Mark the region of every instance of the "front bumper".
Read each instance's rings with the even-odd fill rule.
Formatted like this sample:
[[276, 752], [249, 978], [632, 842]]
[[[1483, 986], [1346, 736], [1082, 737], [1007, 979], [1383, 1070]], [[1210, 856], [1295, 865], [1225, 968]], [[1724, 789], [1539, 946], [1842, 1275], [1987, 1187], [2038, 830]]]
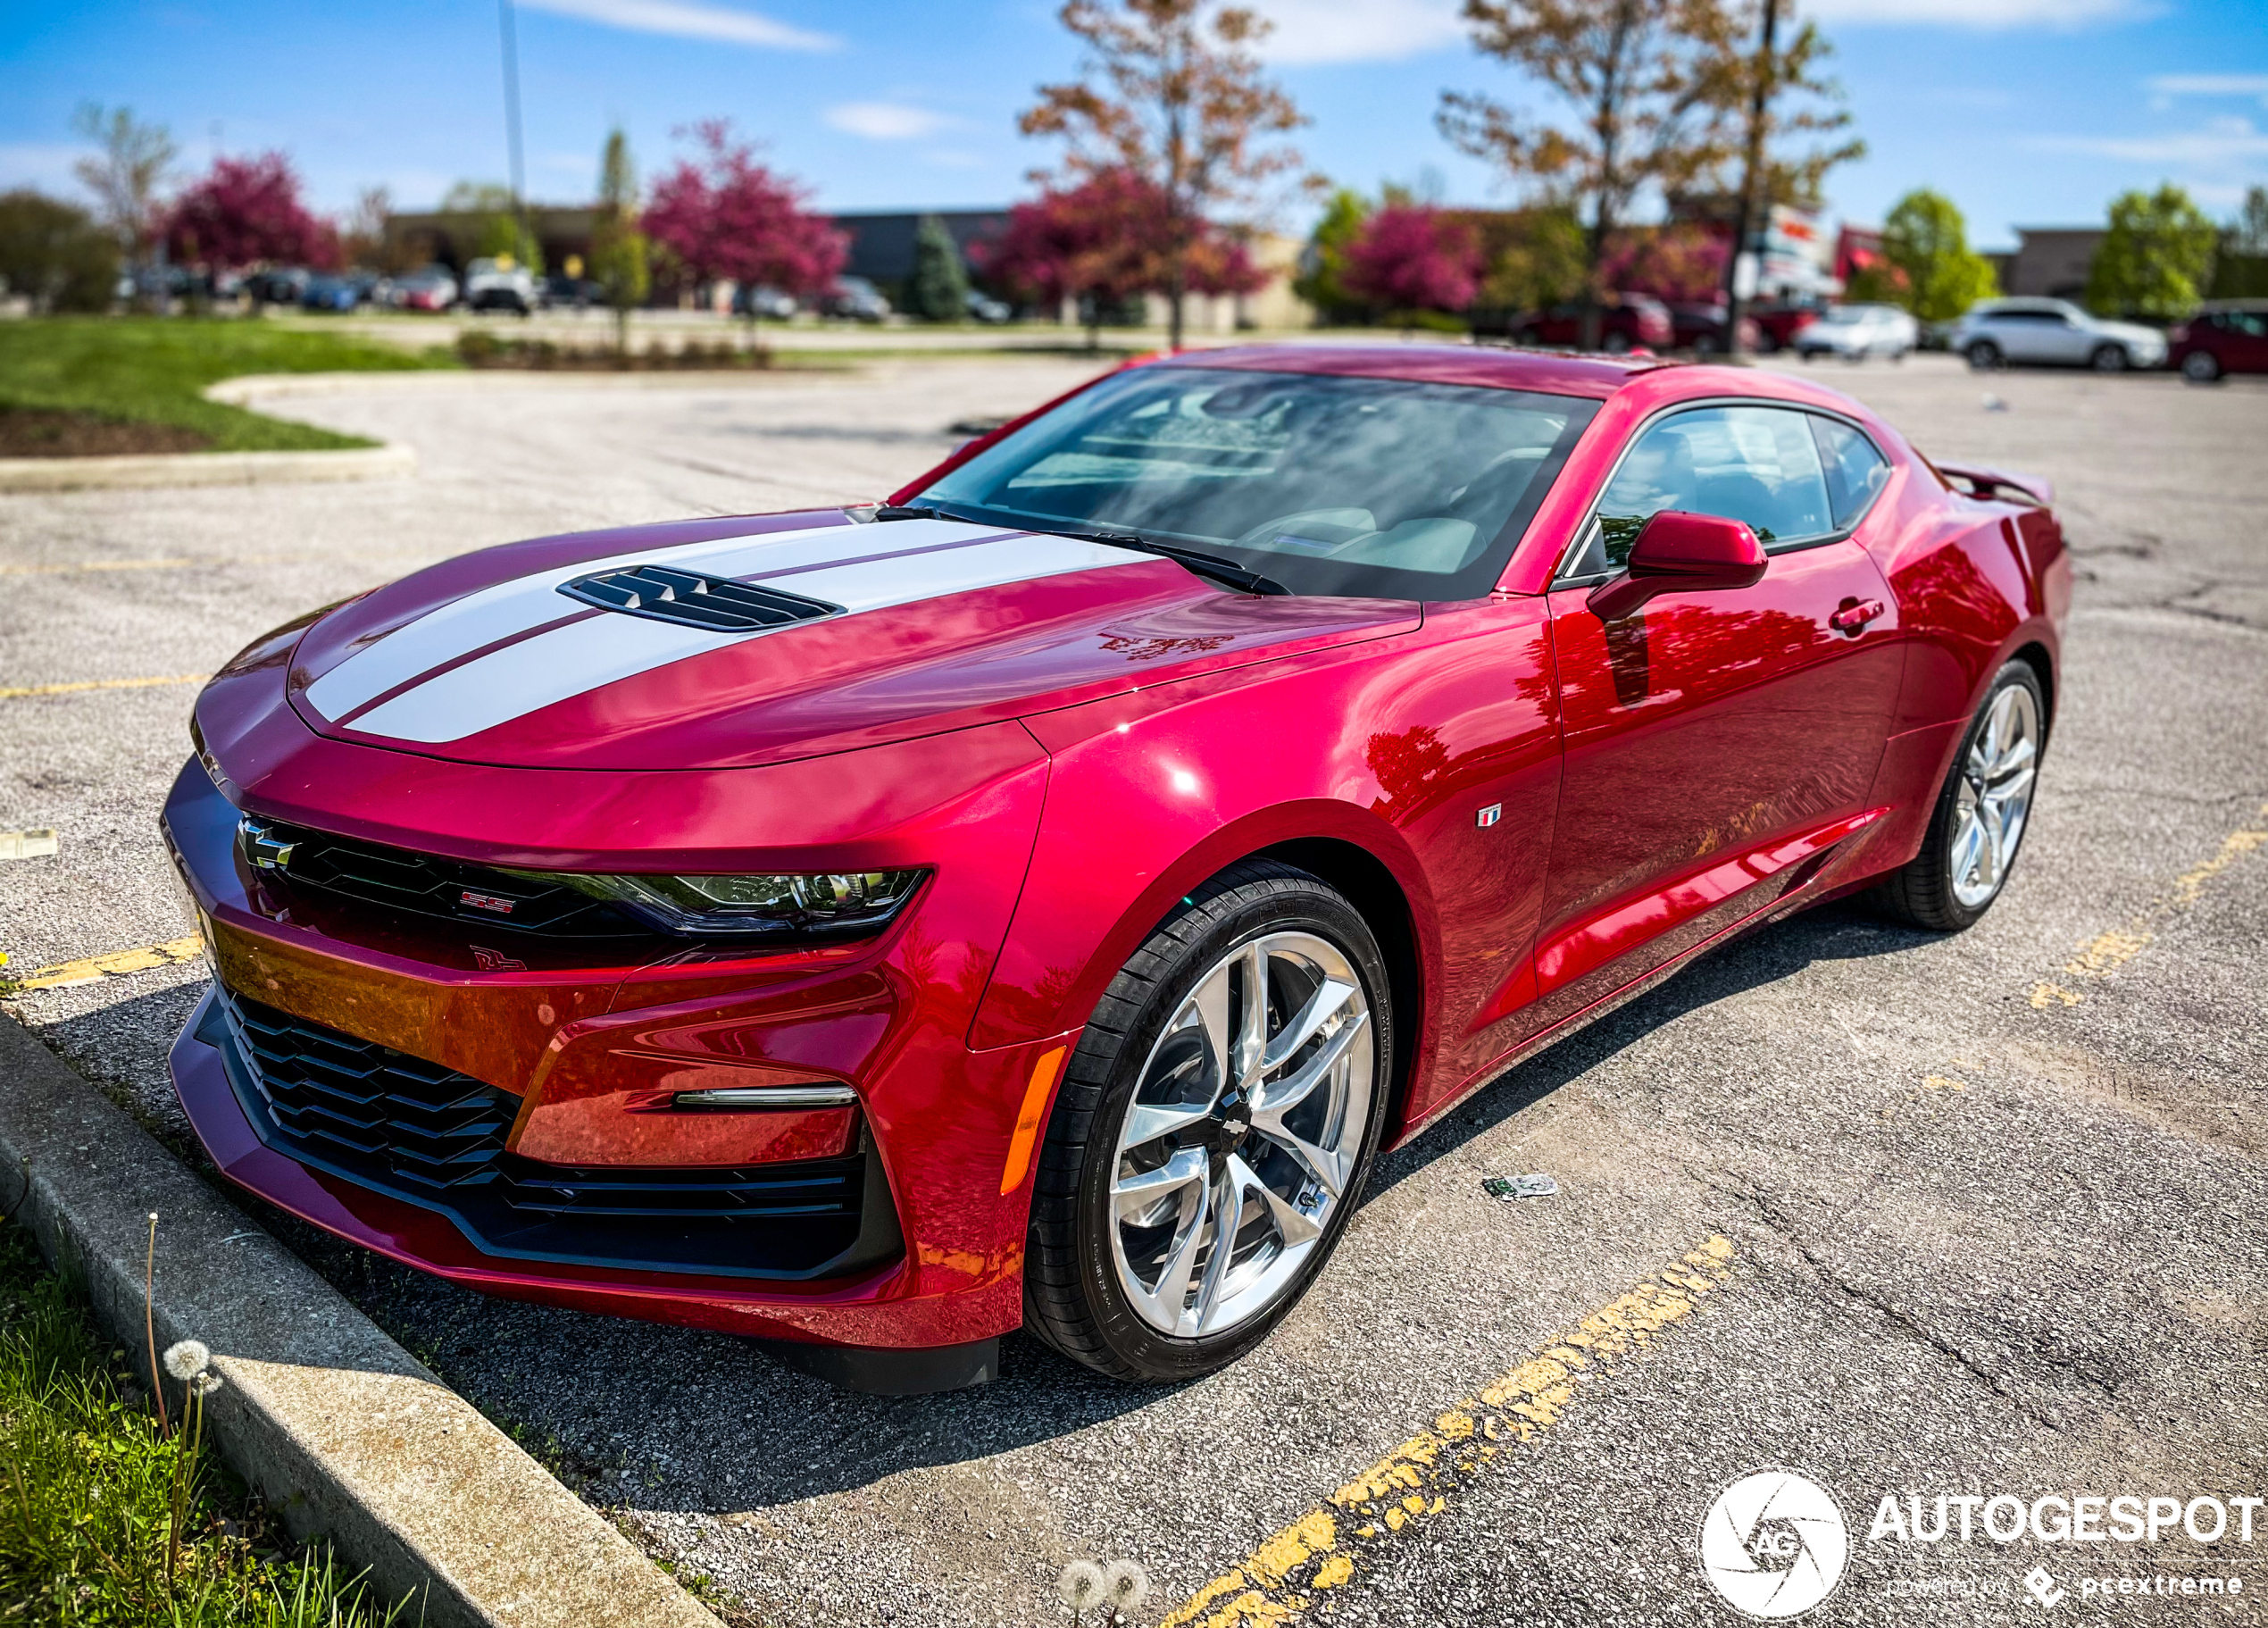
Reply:
[[[929, 1389], [986, 1375], [991, 1342], [1018, 1324], [1029, 1184], [999, 1192], [1018, 1111], [1037, 1061], [1064, 1038], [980, 1050], [965, 1038], [1005, 923], [1004, 890], [974, 846], [939, 843], [938, 885], [879, 940], [765, 957], [679, 949], [646, 964], [589, 966], [522, 943], [503, 960], [404, 920], [346, 924], [273, 896], [236, 851], [237, 807], [192, 759], [168, 799], [163, 829], [198, 913], [218, 981], [171, 1050], [171, 1073], [190, 1122], [219, 1170], [246, 1190], [345, 1240], [485, 1293], [736, 1333], [848, 1351], [848, 1378], [889, 1389]], [[677, 1091], [776, 1080], [783, 1071], [839, 1080], [858, 1092], [858, 1106], [807, 1113], [667, 1113]], [[990, 942], [984, 956], [939, 954], [938, 940]], [[293, 1050], [321, 1052], [321, 1069], [290, 1066]]]

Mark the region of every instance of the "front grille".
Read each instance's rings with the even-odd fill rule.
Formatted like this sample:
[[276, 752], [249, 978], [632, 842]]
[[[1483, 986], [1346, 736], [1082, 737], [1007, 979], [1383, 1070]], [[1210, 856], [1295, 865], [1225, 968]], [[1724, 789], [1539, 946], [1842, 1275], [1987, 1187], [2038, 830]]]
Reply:
[[263, 871], [263, 877], [292, 892], [303, 889], [423, 916], [477, 923], [484, 929], [580, 939], [653, 937], [652, 930], [609, 904], [563, 885], [532, 880], [471, 864], [271, 822], [262, 822], [263, 842], [288, 850], [281, 868]]
[[235, 1093], [262, 1141], [296, 1162], [447, 1215], [486, 1253], [509, 1256], [649, 1270], [777, 1278], [819, 1278], [861, 1270], [896, 1255], [901, 1246], [888, 1189], [871, 1154], [744, 1167], [578, 1167], [541, 1163], [505, 1151], [520, 1098], [440, 1065], [292, 1016], [219, 986], [198, 1037], [221, 1049]]
[[607, 610], [720, 632], [749, 631], [841, 614], [845, 607], [776, 589], [648, 564], [580, 577], [558, 587], [558, 593]]

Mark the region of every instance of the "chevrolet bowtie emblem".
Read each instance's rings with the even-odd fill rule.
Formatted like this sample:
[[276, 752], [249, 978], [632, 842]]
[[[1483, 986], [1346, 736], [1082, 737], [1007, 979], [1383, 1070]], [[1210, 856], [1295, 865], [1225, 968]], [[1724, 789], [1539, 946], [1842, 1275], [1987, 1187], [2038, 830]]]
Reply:
[[238, 837], [239, 846], [248, 864], [256, 870], [276, 871], [287, 868], [296, 846], [296, 841], [280, 836], [263, 822], [246, 816], [239, 821]]

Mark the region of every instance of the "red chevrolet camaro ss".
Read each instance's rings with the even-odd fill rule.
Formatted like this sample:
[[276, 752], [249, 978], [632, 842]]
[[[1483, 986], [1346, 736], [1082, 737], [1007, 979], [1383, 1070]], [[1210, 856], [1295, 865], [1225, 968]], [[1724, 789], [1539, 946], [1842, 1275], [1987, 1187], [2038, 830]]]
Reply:
[[163, 824], [196, 902], [217, 978], [171, 1054], [179, 1096], [219, 1169], [263, 1198], [355, 1243], [486, 1292], [761, 1337], [782, 1359], [850, 1385], [909, 1392], [988, 1378], [1013, 1328], [1121, 1379], [1167, 1381], [1217, 1368], [1258, 1342], [1323, 1270], [1375, 1160], [1508, 1067], [1744, 929], [1861, 889], [1913, 924], [1957, 931], [1990, 906], [2016, 854], [2053, 709], [2071, 572], [2044, 482], [1929, 463], [1874, 414], [1835, 392], [1766, 372], [1431, 346], [1297, 346], [1186, 354], [1122, 368], [959, 452], [880, 505], [653, 525], [527, 541], [455, 557], [263, 637], [206, 687]]

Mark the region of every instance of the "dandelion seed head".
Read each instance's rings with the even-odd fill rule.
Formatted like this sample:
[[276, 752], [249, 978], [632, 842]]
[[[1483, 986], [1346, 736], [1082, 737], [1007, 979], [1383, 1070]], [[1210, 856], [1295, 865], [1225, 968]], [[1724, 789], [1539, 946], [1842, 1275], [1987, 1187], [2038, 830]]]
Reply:
[[1113, 1563], [1104, 1574], [1104, 1591], [1110, 1604], [1121, 1613], [1138, 1608], [1148, 1597], [1149, 1580], [1144, 1568], [1133, 1561], [1121, 1559]]
[[1091, 1561], [1075, 1560], [1065, 1565], [1059, 1577], [1057, 1587], [1060, 1597], [1075, 1612], [1081, 1612], [1098, 1603], [1104, 1595], [1105, 1580], [1102, 1569]]
[[224, 1382], [221, 1376], [216, 1373], [207, 1371], [196, 1374], [190, 1382], [191, 1390], [199, 1397], [208, 1396], [221, 1388]]
[[180, 1341], [168, 1348], [163, 1354], [163, 1361], [167, 1372], [178, 1380], [188, 1381], [204, 1372], [209, 1365], [211, 1354], [208, 1348], [202, 1342], [192, 1339]]

